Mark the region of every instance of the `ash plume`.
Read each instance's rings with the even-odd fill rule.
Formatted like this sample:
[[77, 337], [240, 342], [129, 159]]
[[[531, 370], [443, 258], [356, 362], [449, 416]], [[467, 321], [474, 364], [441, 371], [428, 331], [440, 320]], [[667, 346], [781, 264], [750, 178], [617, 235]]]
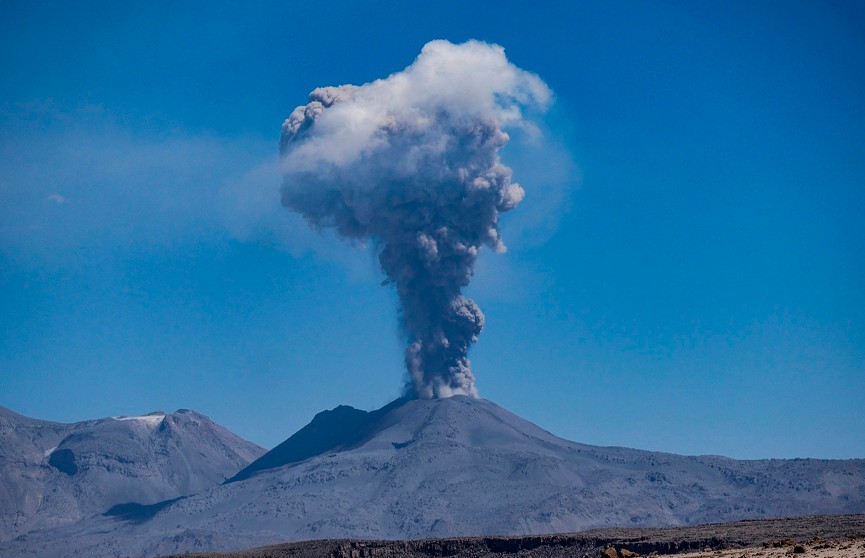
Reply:
[[316, 88], [310, 95], [308, 104], [296, 108], [282, 126], [280, 149], [283, 176], [282, 205], [300, 213], [315, 229], [332, 228], [344, 239], [370, 242], [376, 247], [381, 267], [399, 293], [401, 326], [409, 342], [404, 356], [410, 379], [406, 395], [422, 398], [448, 397], [456, 394], [477, 395], [467, 352], [485, 324], [480, 308], [461, 292], [471, 279], [479, 249], [485, 245], [500, 253], [506, 250], [498, 230], [499, 216], [519, 205], [525, 191], [511, 179], [512, 170], [500, 162], [498, 152], [508, 142], [507, 127], [532, 127], [523, 111], [546, 106], [551, 93], [541, 79], [509, 63], [502, 47], [475, 41], [457, 45], [441, 40], [428, 43], [414, 62], [403, 71], [365, 85]]

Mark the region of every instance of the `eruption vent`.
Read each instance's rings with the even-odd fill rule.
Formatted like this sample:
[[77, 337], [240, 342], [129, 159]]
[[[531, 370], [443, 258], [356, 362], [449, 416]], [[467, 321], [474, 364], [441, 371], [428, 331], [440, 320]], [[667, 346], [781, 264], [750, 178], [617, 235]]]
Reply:
[[498, 152], [509, 139], [503, 128], [510, 126], [530, 126], [523, 114], [524, 107], [544, 107], [551, 94], [541, 79], [510, 64], [500, 46], [473, 41], [458, 45], [445, 41], [434, 41], [425, 45], [415, 62], [403, 71], [362, 86], [347, 85], [314, 89], [307, 105], [296, 108], [283, 124], [280, 147], [283, 175], [282, 204], [302, 214], [316, 228], [332, 228], [346, 239], [370, 239], [377, 248], [382, 269], [397, 289], [401, 308], [401, 325], [408, 339], [405, 359], [411, 382], [407, 395], [422, 398], [447, 397], [457, 394], [477, 396], [467, 352], [483, 328], [484, 316], [476, 304], [460, 293], [471, 279], [479, 248], [486, 245], [501, 253], [506, 249], [498, 233], [499, 214], [513, 209], [522, 199], [525, 191], [511, 180], [511, 170], [499, 162]]

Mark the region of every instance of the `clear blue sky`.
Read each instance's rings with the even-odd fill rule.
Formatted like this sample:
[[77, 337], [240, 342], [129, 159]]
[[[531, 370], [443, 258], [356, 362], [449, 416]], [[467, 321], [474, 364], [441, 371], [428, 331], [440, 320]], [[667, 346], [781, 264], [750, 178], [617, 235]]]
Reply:
[[407, 67], [429, 39], [482, 40], [502, 44], [511, 62], [545, 79], [557, 98], [546, 122], [551, 147], [542, 153], [506, 148], [503, 156], [527, 191], [525, 202], [502, 220], [508, 254], [484, 253], [469, 292], [485, 312], [488, 324], [470, 355], [481, 394], [558, 435], [586, 443], [737, 457], [865, 457], [865, 6], [860, 2], [262, 2], [243, 7], [227, 2], [2, 2], [0, 16], [0, 404], [27, 415], [62, 421], [192, 407], [261, 445], [274, 446], [322, 410], [342, 403], [371, 410], [398, 396], [404, 377], [394, 294], [382, 281], [370, 252], [314, 235], [278, 206], [278, 181], [267, 168], [277, 153], [280, 124], [314, 87], [371, 81]]

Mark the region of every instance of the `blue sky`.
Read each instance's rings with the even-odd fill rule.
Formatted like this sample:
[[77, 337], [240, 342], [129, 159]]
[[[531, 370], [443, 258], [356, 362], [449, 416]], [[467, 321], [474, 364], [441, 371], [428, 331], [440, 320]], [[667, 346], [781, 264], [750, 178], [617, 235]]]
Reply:
[[586, 443], [737, 457], [865, 457], [865, 71], [865, 9], [860, 2], [457, 2], [203, 3], [61, 3], [4, 1], [0, 9], [0, 404], [27, 415], [62, 421], [192, 407], [265, 447], [282, 441], [319, 411], [342, 403], [371, 410], [398, 396], [404, 378], [394, 292], [385, 286], [371, 253], [318, 235], [279, 206], [278, 179], [272, 171], [282, 121], [317, 86], [367, 82], [406, 68], [430, 39], [481, 40], [503, 45], [511, 62], [540, 76], [553, 90], [556, 102], [546, 117], [543, 151], [515, 142], [502, 153], [527, 197], [501, 224], [507, 254], [483, 253], [468, 292], [484, 310], [488, 322], [471, 356], [480, 394], [561, 436]]

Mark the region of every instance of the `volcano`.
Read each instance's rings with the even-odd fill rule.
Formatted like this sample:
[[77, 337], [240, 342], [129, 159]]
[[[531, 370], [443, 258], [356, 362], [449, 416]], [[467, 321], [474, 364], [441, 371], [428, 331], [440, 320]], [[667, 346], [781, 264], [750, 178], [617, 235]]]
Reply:
[[367, 412], [344, 406], [318, 414], [311, 423], [221, 485], [133, 514], [109, 513], [66, 527], [28, 534], [0, 550], [13, 555], [66, 556], [151, 555], [204, 550], [228, 550], [284, 541], [342, 537], [383, 539], [564, 532], [611, 526], [673, 526], [744, 519], [817, 514], [862, 513], [865, 509], [865, 460], [736, 460], [715, 456], [685, 456], [623, 448], [590, 446], [563, 440], [487, 400], [458, 396], [446, 399], [398, 400], [377, 411]]
[[0, 540], [8, 540], [26, 532], [76, 523], [115, 506], [133, 502], [144, 505], [153, 504], [188, 495], [218, 484], [264, 453], [264, 449], [235, 435], [203, 415], [183, 409], [173, 413], [154, 412], [146, 415], [114, 417], [71, 423], [61, 423], [28, 418], [0, 406]]

